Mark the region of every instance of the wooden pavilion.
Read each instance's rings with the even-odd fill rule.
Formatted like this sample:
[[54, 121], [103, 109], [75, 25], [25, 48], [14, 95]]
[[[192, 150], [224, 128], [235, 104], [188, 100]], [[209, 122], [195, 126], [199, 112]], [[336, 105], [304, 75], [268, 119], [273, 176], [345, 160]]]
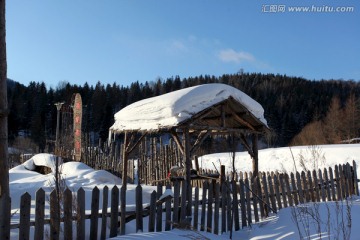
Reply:
[[[124, 148], [122, 159], [123, 163], [122, 176], [122, 180], [127, 179], [127, 168], [128, 156], [137, 146], [145, 136], [155, 133], [170, 133], [182, 153], [185, 164], [186, 171], [185, 175], [186, 193], [187, 196], [181, 199], [191, 199], [191, 186], [190, 181], [191, 159], [193, 154], [208, 136], [213, 135], [226, 135], [235, 134], [240, 137], [241, 141], [253, 160], [253, 174], [257, 176], [258, 168], [258, 148], [257, 146], [258, 136], [265, 133], [268, 129], [266, 121], [264, 118], [264, 111], [260, 104], [241, 91], [225, 84], [206, 84], [183, 89], [152, 98], [141, 100], [126, 107], [115, 114], [115, 122], [109, 131], [109, 141], [117, 134], [124, 134]], [[123, 185], [121, 193], [121, 212], [125, 211], [126, 201], [126, 181], [123, 181]], [[121, 215], [121, 232], [125, 234], [125, 216]]]

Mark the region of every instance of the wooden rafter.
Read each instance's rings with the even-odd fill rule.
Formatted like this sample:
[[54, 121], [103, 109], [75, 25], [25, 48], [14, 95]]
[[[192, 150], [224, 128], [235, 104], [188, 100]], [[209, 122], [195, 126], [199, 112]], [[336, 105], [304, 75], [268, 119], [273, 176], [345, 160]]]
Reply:
[[211, 131], [209, 130], [204, 131], [200, 132], [196, 141], [190, 150], [191, 155], [197, 150], [204, 141], [206, 138], [207, 137], [211, 134]]
[[148, 133], [143, 133], [140, 137], [131, 147], [130, 143], [131, 145], [131, 142], [129, 142], [128, 147], [126, 149], [127, 153], [129, 154], [139, 145], [142, 140], [147, 134]]
[[236, 111], [235, 113], [232, 109], [230, 110], [233, 116], [237, 121], [246, 126], [252, 130], [256, 131], [255, 130], [255, 129], [252, 125], [236, 114]]
[[178, 135], [174, 129], [172, 129], [171, 128], [170, 133], [174, 139], [174, 140], [177, 144], [177, 145], [184, 156], [185, 154], [185, 152], [184, 147], [179, 138]]

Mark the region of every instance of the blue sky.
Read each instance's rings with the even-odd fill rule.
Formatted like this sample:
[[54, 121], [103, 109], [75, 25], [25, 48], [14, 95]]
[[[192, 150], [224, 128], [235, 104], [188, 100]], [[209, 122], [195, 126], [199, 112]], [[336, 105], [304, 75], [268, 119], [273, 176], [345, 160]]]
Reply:
[[[8, 0], [6, 4], [8, 77], [26, 85], [31, 81], [45, 82], [47, 86], [55, 88], [61, 80], [80, 85], [86, 82], [93, 86], [99, 81], [105, 84], [114, 82], [126, 86], [135, 81], [153, 81], [179, 75], [181, 78], [203, 74], [218, 76], [235, 73], [242, 69], [246, 72], [276, 73], [315, 79], [329, 79], [360, 80], [360, 2], [356, 0], [301, 0], [228, 0], [224, 1], [214, 0], [138, 0], [65, 0], [61, 1], [35, 0]], [[325, 12], [321, 9], [315, 10], [324, 12], [290, 12], [289, 6], [317, 7], [345, 7], [353, 7], [353, 12]], [[284, 6], [284, 12], [278, 6]]]

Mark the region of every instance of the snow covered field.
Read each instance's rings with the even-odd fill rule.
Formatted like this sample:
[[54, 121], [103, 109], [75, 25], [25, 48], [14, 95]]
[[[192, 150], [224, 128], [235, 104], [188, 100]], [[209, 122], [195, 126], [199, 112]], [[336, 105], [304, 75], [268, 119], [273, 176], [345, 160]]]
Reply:
[[[295, 170], [302, 171], [304, 166], [310, 170], [332, 166], [336, 164], [355, 161], [359, 166], [360, 162], [360, 144], [355, 144], [347, 145], [334, 145], [302, 147], [284, 148], [260, 150], [259, 155], [259, 171], [282, 171], [291, 172]], [[352, 223], [350, 239], [360, 239], [360, 230], [356, 226], [360, 221], [360, 198], [356, 197], [350, 200], [350, 205], [343, 203], [337, 204], [333, 202], [326, 203], [320, 203], [315, 206], [322, 219], [318, 224], [303, 215], [299, 216], [300, 227], [303, 231], [302, 237], [310, 236], [310, 239], [335, 239], [338, 233], [339, 239], [343, 239], [339, 221], [347, 217], [346, 210], [351, 211]], [[12, 211], [13, 215], [12, 222], [18, 222], [19, 215], [20, 196], [26, 192], [30, 193], [34, 200], [36, 190], [42, 187], [48, 194], [53, 188], [53, 181], [54, 177], [52, 173], [44, 175], [31, 171], [35, 165], [44, 165], [54, 168], [52, 155], [44, 154], [39, 154], [25, 163], [10, 170], [10, 189], [12, 201]], [[251, 227], [233, 233], [233, 239], [300, 239], [299, 232], [293, 220], [294, 213], [291, 207], [280, 211], [266, 220]], [[111, 189], [115, 184], [120, 185], [122, 180], [105, 171], [96, 171], [82, 163], [71, 162], [62, 164], [62, 173], [68, 187], [74, 191], [81, 187], [86, 191], [86, 209], [90, 209], [91, 190], [96, 186], [101, 190], [106, 185]], [[210, 233], [189, 231], [176, 229], [169, 232], [151, 233], [134, 233], [135, 222], [129, 222], [127, 226], [127, 235], [117, 237], [116, 239], [177, 239], [229, 239], [229, 233], [218, 236]], [[226, 165], [226, 170], [231, 171], [231, 153], [226, 153], [206, 155], [199, 159], [200, 167], [209, 168], [219, 167], [220, 163]], [[236, 153], [236, 171], [251, 171], [251, 161], [248, 153]], [[135, 202], [134, 185], [129, 184], [127, 198], [127, 208], [132, 208]], [[148, 186], [143, 186], [143, 203], [150, 203], [150, 193], [156, 188]], [[18, 239], [17, 232], [12, 230], [12, 239]], [[314, 209], [308, 205], [298, 209]], [[321, 236], [318, 234], [320, 225]], [[314, 157], [317, 161], [311, 161]], [[360, 173], [358, 168], [356, 173]], [[330, 231], [327, 226], [331, 226]]]

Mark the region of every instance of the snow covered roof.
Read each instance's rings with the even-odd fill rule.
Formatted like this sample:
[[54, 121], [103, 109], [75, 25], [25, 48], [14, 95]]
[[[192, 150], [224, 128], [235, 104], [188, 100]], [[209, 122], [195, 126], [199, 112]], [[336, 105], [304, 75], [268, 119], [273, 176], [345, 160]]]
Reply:
[[[110, 129], [111, 132], [138, 131], [153, 131], [166, 130], [183, 125], [189, 124], [189, 120], [198, 120], [197, 125], [208, 126], [219, 126], [220, 122], [224, 125], [224, 120], [219, 119], [226, 117], [226, 126], [234, 128], [244, 127], [248, 129], [257, 130], [261, 128], [267, 128], [267, 123], [264, 117], [264, 110], [260, 104], [241, 91], [228, 85], [222, 84], [205, 84], [179, 90], [158, 96], [139, 101], [127, 106], [115, 114], [115, 122]], [[223, 111], [225, 104], [226, 112]], [[229, 120], [230, 116], [234, 120]], [[237, 124], [234, 124], [236, 120]]]

